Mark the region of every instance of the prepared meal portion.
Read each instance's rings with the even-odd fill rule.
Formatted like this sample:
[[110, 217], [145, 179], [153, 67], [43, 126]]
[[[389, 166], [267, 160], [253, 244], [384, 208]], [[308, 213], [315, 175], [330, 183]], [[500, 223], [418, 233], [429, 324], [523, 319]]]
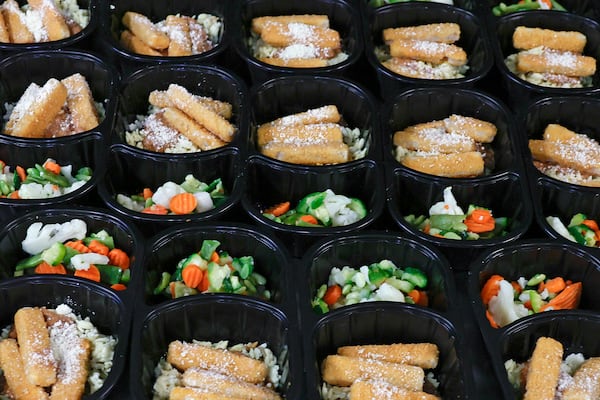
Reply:
[[430, 370], [437, 367], [439, 359], [439, 350], [436, 344], [430, 343], [396, 343], [384, 345], [360, 345], [339, 347], [336, 354], [327, 356], [321, 366], [323, 384], [321, 390], [322, 400], [365, 400], [369, 399], [402, 400], [410, 399], [419, 400], [431, 400], [442, 399], [436, 391], [439, 384]]
[[552, 0], [522, 0], [517, 3], [507, 5], [506, 3], [502, 2], [492, 8], [492, 11], [495, 16], [500, 16], [516, 12], [524, 11], [537, 10], [544, 10], [567, 11], [567, 9], [561, 5], [558, 1]]
[[22, 44], [54, 41], [65, 39], [80, 32], [89, 22], [90, 17], [89, 10], [80, 8], [75, 0], [29, 0], [22, 6], [15, 0], [5, 0], [0, 6], [0, 42]]
[[413, 1], [432, 2], [446, 4], [450, 5], [454, 5], [453, 0], [369, 0], [368, 5], [372, 7], [380, 7], [384, 5], [391, 4], [408, 2]]
[[591, 357], [586, 359], [582, 353], [572, 353], [563, 358], [565, 354], [562, 343], [550, 337], [539, 337], [530, 359], [524, 362], [519, 362], [512, 359], [506, 361], [504, 365], [510, 382], [514, 386], [518, 399], [553, 399], [557, 400], [596, 399], [600, 398], [600, 357]]
[[550, 124], [545, 128], [542, 140], [530, 139], [528, 144], [533, 160], [534, 166], [541, 172], [555, 179], [578, 185], [600, 187], [600, 143], [584, 134], [580, 134], [558, 124]]
[[557, 217], [553, 216], [546, 217], [546, 220], [551, 227], [559, 234], [563, 237], [571, 241], [590, 247], [600, 247], [600, 229], [597, 220], [588, 218], [584, 213], [576, 213], [570, 220], [567, 226]]
[[121, 44], [129, 50], [135, 53], [152, 56], [187, 56], [200, 54], [212, 49], [218, 43], [222, 30], [223, 23], [219, 17], [204, 13], [196, 16], [170, 15], [155, 24], [145, 15], [131, 11], [126, 11], [121, 20], [125, 28], [120, 35]]
[[205, 151], [215, 149], [226, 145], [233, 140], [237, 132], [237, 128], [229, 121], [232, 116], [232, 105], [226, 102], [203, 96], [192, 94], [185, 88], [177, 84], [170, 84], [167, 90], [155, 90], [150, 93], [148, 99], [150, 105], [148, 115], [138, 115], [135, 121], [128, 125], [125, 135], [125, 139], [128, 144], [149, 151], [165, 153], [187, 153]]
[[64, 303], [53, 309], [42, 307], [22, 307], [14, 314], [14, 323], [3, 330], [0, 340], [0, 397], [10, 399], [37, 399], [78, 400], [89, 394], [93, 393], [102, 387], [112, 367], [114, 351], [118, 340], [114, 337], [100, 333], [88, 317], [84, 319], [74, 314], [72, 309]]
[[254, 258], [250, 256], [233, 257], [226, 251], [217, 249], [221, 244], [218, 240], [203, 240], [200, 250], [180, 260], [176, 266], [173, 273], [162, 272], [159, 283], [152, 292], [156, 295], [162, 294], [173, 299], [185, 296], [206, 293], [232, 293], [259, 297], [270, 300], [271, 294], [266, 287], [266, 278], [255, 271]]
[[528, 278], [522, 276], [515, 280], [508, 280], [498, 274], [492, 275], [484, 284], [481, 290], [481, 299], [486, 309], [486, 316], [492, 327], [496, 328], [505, 326], [523, 317], [540, 312], [555, 310], [574, 309], [578, 307], [582, 291], [582, 283], [566, 280], [559, 276], [550, 278], [541, 273]]
[[406, 221], [423, 232], [436, 237], [457, 240], [471, 240], [486, 239], [503, 236], [508, 233], [507, 228], [510, 221], [508, 217], [494, 217], [491, 210], [477, 205], [469, 204], [466, 214], [458, 204], [451, 191], [452, 187], [446, 187], [443, 192], [443, 201], [438, 202], [429, 208], [429, 216], [422, 215], [416, 216], [413, 213], [405, 217]]
[[251, 37], [247, 40], [252, 55], [261, 61], [274, 66], [300, 68], [306, 68], [323, 67], [340, 63], [349, 57], [343, 50], [342, 40], [338, 31], [330, 27], [330, 22], [327, 15], [304, 14], [298, 15], [261, 16], [252, 19], [251, 28]]
[[228, 341], [213, 342], [195, 340], [188, 342], [176, 340], [169, 344], [166, 356], [161, 358], [155, 369], [156, 380], [153, 389], [153, 400], [195, 400], [218, 399], [245, 399], [278, 400], [282, 398], [278, 391], [287, 374], [286, 370], [281, 364], [286, 352], [278, 359], [266, 343], [260, 344], [253, 342], [230, 346]]
[[125, 251], [115, 246], [114, 238], [104, 230], [88, 233], [87, 223], [80, 219], [73, 219], [64, 223], [46, 224], [35, 222], [28, 227], [26, 236], [22, 243], [22, 250], [31, 256], [18, 262], [15, 268], [14, 276], [21, 276], [25, 274], [53, 274], [70, 275], [106, 284], [115, 290], [125, 290], [130, 279], [130, 257]]
[[92, 170], [88, 167], [79, 168], [77, 171], [73, 171], [72, 165], [60, 165], [54, 160], [49, 158], [42, 164], [35, 164], [35, 166], [26, 169], [18, 165], [12, 168], [0, 160], [0, 197], [12, 199], [38, 199], [58, 197], [72, 192], [78, 189], [87, 183], [92, 178]]
[[536, 85], [549, 87], [570, 88], [590, 87], [592, 83], [592, 78], [596, 70], [596, 62], [595, 58], [583, 55], [587, 39], [584, 34], [574, 31], [556, 31], [547, 29], [518, 26], [513, 33], [513, 46], [519, 53], [509, 55], [505, 61], [509, 70], [520, 78]]
[[364, 203], [359, 199], [336, 194], [332, 190], [328, 189], [322, 192], [314, 192], [304, 197], [300, 200], [295, 208], [290, 208], [290, 202], [288, 201], [271, 206], [261, 212], [266, 217], [282, 224], [307, 227], [332, 227], [349, 225], [358, 221], [366, 216], [368, 211]]
[[444, 177], [461, 178], [475, 177], [487, 174], [495, 168], [494, 153], [490, 145], [493, 141], [497, 132], [496, 126], [492, 123], [471, 117], [453, 114], [446, 118], [413, 125], [394, 133], [393, 137], [394, 153], [396, 160], [405, 166], [420, 172]]
[[465, 50], [453, 43], [458, 41], [461, 33], [460, 25], [453, 23], [434, 23], [425, 25], [385, 28], [382, 33], [384, 45], [378, 46], [375, 50], [376, 55], [384, 67], [397, 74], [412, 78], [425, 79], [454, 79], [463, 78], [468, 68], [468, 57]]
[[398, 267], [390, 260], [385, 259], [378, 262], [356, 268], [345, 266], [341, 268], [333, 267], [330, 272], [327, 284], [320, 285], [311, 303], [314, 310], [320, 313], [324, 313], [344, 306], [363, 302], [378, 301], [389, 301], [416, 304], [427, 307], [429, 303], [427, 292], [428, 288], [428, 278], [422, 270], [414, 267]]
[[7, 113], [4, 118], [6, 122], [3, 133], [9, 135], [28, 138], [51, 138], [68, 136], [97, 128], [104, 114], [104, 109], [102, 105], [94, 101], [91, 90], [85, 77], [78, 72], [61, 80], [51, 78], [41, 86], [31, 82], [16, 104], [6, 104]]
[[347, 126], [335, 105], [327, 105], [302, 112], [285, 116], [258, 126], [256, 134], [256, 142], [258, 150], [266, 156], [279, 160], [295, 164], [312, 165], [325, 165], [342, 163], [364, 158], [368, 150], [367, 139], [368, 132], [356, 128], [352, 129]]
[[225, 190], [220, 177], [207, 184], [200, 181], [191, 174], [188, 173], [181, 184], [169, 181], [160, 186], [154, 191], [150, 188], [144, 188], [141, 193], [133, 195], [119, 194], [116, 195], [116, 201], [121, 205], [131, 210], [143, 213], [163, 215], [182, 215], [200, 213], [213, 209], [226, 198]]

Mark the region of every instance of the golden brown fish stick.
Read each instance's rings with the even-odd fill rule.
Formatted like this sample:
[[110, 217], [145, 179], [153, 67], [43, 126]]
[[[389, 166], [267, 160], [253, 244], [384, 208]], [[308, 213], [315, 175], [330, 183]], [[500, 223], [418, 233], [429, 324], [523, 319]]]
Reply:
[[491, 143], [494, 139], [497, 132], [496, 126], [492, 123], [471, 117], [453, 114], [451, 116], [443, 120], [445, 128], [448, 132], [460, 134], [467, 136], [478, 142], [485, 143]]
[[46, 128], [44, 132], [44, 138], [49, 138], [69, 136], [75, 133], [72, 116], [63, 108], [55, 118]]
[[574, 31], [556, 31], [548, 29], [527, 27], [523, 26], [518, 26], [513, 33], [513, 46], [517, 49], [526, 50], [542, 46], [552, 49], [582, 53], [586, 44], [586, 38], [584, 34]]
[[204, 151], [210, 150], [221, 147], [227, 144], [200, 125], [181, 111], [175, 108], [168, 107], [163, 110], [163, 116], [166, 123], [186, 137], [199, 148]]
[[244, 400], [237, 397], [233, 397], [222, 394], [212, 392], [208, 392], [201, 389], [188, 387], [174, 387], [171, 391], [169, 395], [169, 400]]
[[312, 144], [299, 146], [281, 143], [268, 143], [260, 149], [261, 153], [266, 156], [282, 161], [294, 164], [305, 165], [327, 165], [343, 163], [351, 160], [350, 150], [345, 143]]
[[67, 89], [67, 97], [66, 102], [74, 124], [75, 132], [83, 132], [94, 128], [98, 126], [99, 122], [98, 116], [91, 90], [85, 77], [79, 73], [77, 73], [61, 80]]
[[357, 380], [350, 386], [349, 400], [425, 400], [439, 400], [440, 398], [434, 395], [420, 391], [410, 391], [388, 383], [382, 380]]
[[47, 400], [48, 396], [44, 389], [38, 386], [31, 384], [27, 378], [17, 343], [14, 339], [6, 339], [0, 341], [0, 368], [3, 372], [7, 384], [10, 390], [17, 400]]
[[537, 340], [536, 345], [530, 360], [527, 372], [525, 393], [523, 399], [526, 400], [553, 400], [558, 382], [563, 353], [563, 347], [561, 343], [549, 337], [541, 337]]
[[582, 77], [594, 75], [596, 68], [596, 61], [593, 57], [585, 56], [569, 52], [564, 52], [547, 49], [540, 54], [527, 52], [521, 52], [517, 54], [517, 69], [522, 72], [531, 72], [546, 73], [561, 74], [569, 76], [575, 76]]
[[193, 343], [189, 343], [178, 341], [174, 341], [169, 344], [167, 356], [167, 361], [180, 370], [186, 370], [193, 367], [208, 369], [251, 383], [262, 383], [266, 378], [268, 373], [268, 369], [264, 362], [246, 356], [241, 353], [218, 349]]
[[415, 40], [430, 41], [442, 43], [455, 43], [460, 37], [460, 26], [455, 23], [436, 23], [432, 24], [427, 24], [423, 25], [393, 28], [388, 28], [383, 30], [383, 38], [386, 43], [395, 40]]
[[[232, 104], [207, 97], [194, 95], [196, 96], [193, 97], [216, 113], [226, 119], [230, 119], [232, 115]], [[149, 95], [149, 103], [154, 106], [159, 108], [172, 107], [176, 107], [170, 100], [166, 92], [167, 91], [154, 90]]]
[[572, 145], [556, 142], [537, 140], [532, 140], [529, 140], [529, 148], [534, 159], [539, 161], [556, 163], [566, 167], [573, 168], [579, 171], [593, 175], [600, 175], [600, 155], [595, 148], [590, 148], [584, 145]]
[[62, 109], [67, 97], [67, 88], [57, 79], [51, 78], [39, 89], [30, 86], [19, 100], [12, 112], [5, 129], [7, 134], [15, 136], [35, 138], [43, 137], [44, 132], [47, 127], [54, 119]]
[[337, 31], [329, 28], [324, 28], [317, 26], [294, 22], [289, 24], [273, 23], [266, 24], [262, 29], [261, 34], [261, 39], [266, 43], [276, 47], [285, 47], [294, 44], [302, 44], [311, 45], [321, 48], [331, 48], [335, 49], [341, 47], [340, 35]]
[[290, 58], [268, 57], [258, 57], [260, 61], [270, 65], [281, 67], [298, 68], [315, 68], [324, 67], [328, 65], [327, 59], [315, 58]]
[[560, 142], [568, 144], [580, 144], [584, 146], [588, 146], [591, 148], [596, 148], [596, 151], [600, 152], [600, 143], [589, 137], [583, 134], [579, 134], [564, 127], [558, 124], [548, 124], [544, 131], [543, 138], [548, 141]]
[[271, 16], [265, 16], [253, 18], [252, 23], [252, 30], [256, 33], [260, 34], [265, 25], [275, 23], [285, 24], [294, 23], [302, 23], [310, 25], [317, 26], [324, 28], [329, 28], [329, 19], [327, 15], [305, 14], [301, 15], [293, 15]]
[[2, 13], [9, 32], [10, 40], [11, 43], [34, 43], [34, 38], [33, 33], [28, 29], [25, 20], [25, 15], [21, 10], [18, 3], [14, 0], [5, 0], [1, 7]]
[[401, 160], [401, 163], [408, 168], [421, 172], [438, 176], [458, 178], [463, 178], [479, 176], [483, 174], [484, 170], [484, 163], [482, 155], [478, 152], [468, 152], [464, 153], [443, 154], [426, 156], [412, 155], [408, 155]]
[[179, 109], [187, 114], [222, 140], [229, 143], [233, 138], [236, 132], [236, 128], [228, 121], [216, 113], [197, 99], [182, 86], [175, 84], [170, 84], [167, 90], [167, 93], [171, 101]]
[[28, 4], [34, 9], [39, 11], [42, 17], [43, 24], [48, 36], [48, 40], [52, 41], [65, 39], [71, 35], [70, 29], [65, 19], [53, 0], [28, 0]]
[[436, 344], [428, 343], [396, 343], [388, 345], [368, 345], [346, 346], [339, 347], [337, 353], [344, 356], [368, 358], [377, 360], [417, 366], [426, 369], [436, 368], [439, 357], [439, 350]]
[[441, 79], [441, 77], [437, 75], [432, 67], [420, 61], [404, 58], [392, 57], [382, 63], [382, 65], [391, 71], [395, 73], [406, 77], [420, 79]]
[[147, 45], [154, 49], [160, 50], [167, 49], [170, 41], [167, 35], [155, 26], [149, 18], [142, 14], [130, 11], [126, 11], [122, 18], [122, 23], [138, 38]]
[[448, 133], [442, 128], [429, 128], [422, 130], [414, 130], [408, 129], [396, 132], [393, 137], [393, 145], [400, 146], [409, 150], [416, 150], [424, 152], [449, 153], [476, 151], [476, 144], [474, 140], [464, 135]]
[[157, 152], [164, 152], [176, 143], [177, 143], [181, 135], [178, 131], [169, 126], [166, 122], [162, 111], [149, 115], [144, 121], [143, 129], [142, 130], [144, 134], [142, 145], [144, 149]]
[[395, 40], [390, 43], [390, 55], [394, 57], [414, 59], [435, 64], [440, 64], [443, 62], [447, 62], [452, 65], [457, 66], [461, 66], [467, 64], [467, 56], [465, 51], [461, 48], [452, 44], [440, 43], [428, 41], [408, 40]]
[[278, 394], [269, 388], [245, 382], [241, 380], [235, 379], [225, 375], [197, 368], [190, 368], [185, 371], [182, 378], [184, 386], [192, 387], [237, 398], [241, 398], [251, 400], [280, 400], [281, 398]]
[[52, 387], [50, 400], [80, 400], [84, 394], [86, 382], [88, 377], [88, 363], [90, 358], [91, 348], [91, 344], [87, 339], [83, 339], [70, 337], [69, 342], [70, 347], [66, 359], [59, 362], [58, 380]]
[[387, 362], [363, 358], [348, 357], [337, 355], [329, 355], [324, 360], [322, 366], [322, 377], [324, 381], [330, 384], [340, 386], [350, 386], [355, 381], [362, 379], [379, 379], [384, 380], [389, 383], [413, 391], [422, 391], [424, 380], [424, 370], [419, 367], [401, 364]]
[[170, 40], [167, 52], [168, 56], [187, 56], [192, 54], [192, 45], [188, 20], [186, 18], [173, 15], [168, 15], [165, 22], [168, 29], [168, 35]]
[[258, 129], [260, 135], [260, 131], [264, 129], [269, 129], [270, 127], [282, 124], [285, 125], [308, 124], [325, 123], [336, 123], [340, 121], [341, 117], [337, 108], [335, 105], [326, 105], [321, 107], [310, 109], [306, 111], [281, 117], [268, 123], [260, 125]]
[[30, 383], [34, 385], [45, 387], [52, 385], [56, 382], [57, 376], [56, 363], [52, 352], [49, 334], [43, 314], [39, 308], [27, 307], [23, 307], [16, 312], [14, 316], [14, 322], [25, 372]]
[[0, 11], [0, 42], [5, 43], [10, 43], [10, 37], [9, 33], [8, 28], [5, 22], [4, 17]]
[[121, 31], [120, 41], [125, 48], [137, 54], [152, 56], [160, 56], [163, 54], [158, 51], [152, 48], [146, 44], [128, 30]]
[[581, 400], [600, 399], [600, 357], [593, 357], [586, 360], [574, 374], [572, 383], [568, 385], [562, 393], [562, 400]]
[[343, 135], [340, 125], [332, 123], [319, 123], [317, 124], [295, 125], [281, 125], [272, 127], [272, 129], [261, 130], [257, 131], [257, 144], [259, 148], [269, 143], [281, 143], [299, 146], [311, 144], [343, 143]]

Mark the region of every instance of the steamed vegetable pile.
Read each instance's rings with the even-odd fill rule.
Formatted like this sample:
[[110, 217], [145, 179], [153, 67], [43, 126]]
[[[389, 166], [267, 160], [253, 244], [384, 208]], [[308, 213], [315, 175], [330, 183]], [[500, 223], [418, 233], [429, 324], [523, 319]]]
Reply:
[[486, 281], [481, 290], [480, 295], [483, 303], [486, 308], [486, 316], [492, 327], [496, 328], [505, 326], [523, 317], [537, 313], [552, 310], [574, 309], [578, 307], [582, 291], [582, 283], [566, 280], [559, 276], [550, 279], [544, 274], [537, 274], [529, 279], [522, 277], [516, 280], [510, 281], [498, 274], [494, 274]]
[[322, 192], [315, 192], [308, 195], [301, 199], [295, 208], [290, 209], [290, 202], [288, 201], [277, 204], [266, 209], [262, 213], [264, 216], [277, 222], [282, 224], [306, 227], [333, 227], [349, 225], [358, 221], [367, 215], [367, 209], [364, 203], [359, 199], [335, 194], [332, 190], [328, 189]]
[[157, 295], [162, 294], [170, 298], [176, 298], [203, 293], [230, 293], [255, 296], [270, 300], [270, 291], [266, 289], [266, 278], [254, 270], [254, 260], [252, 256], [233, 257], [223, 250], [217, 250], [221, 242], [214, 240], [203, 240], [200, 250], [180, 260], [172, 274], [168, 272], [162, 272], [158, 285], [154, 289], [153, 294]]
[[506, 235], [509, 219], [505, 217], [493, 217], [492, 211], [486, 208], [470, 204], [466, 213], [458, 205], [456, 200], [452, 194], [451, 187], [446, 187], [443, 192], [443, 196], [444, 200], [434, 204], [429, 210], [429, 218], [423, 215], [417, 216], [411, 214], [405, 217], [406, 221], [421, 231], [430, 235], [442, 238], [460, 240], [468, 240], [487, 239]]
[[576, 213], [571, 219], [568, 225], [566, 227], [558, 217], [552, 216], [547, 217], [546, 220], [551, 227], [558, 233], [565, 238], [571, 241], [590, 247], [600, 247], [600, 229], [596, 220], [588, 218], [584, 213]]
[[26, 169], [18, 165], [12, 168], [0, 160], [0, 197], [15, 199], [39, 199], [56, 197], [64, 195], [74, 191], [86, 184], [92, 178], [92, 170], [88, 167], [83, 167], [77, 170], [73, 176], [72, 165], [61, 166], [54, 160], [49, 158], [42, 164], [35, 164], [35, 166]]
[[496, 6], [492, 8], [492, 11], [495, 16], [500, 16], [516, 12], [534, 10], [545, 10], [568, 11], [560, 4], [554, 0], [520, 0], [519, 2], [514, 4], [508, 5], [502, 2], [501, 2]]
[[165, 215], [171, 215], [173, 214], [182, 215], [205, 212], [214, 208], [226, 198], [225, 191], [221, 179], [218, 178], [207, 184], [195, 178], [192, 174], [188, 174], [180, 185], [171, 181], [165, 183], [153, 191], [149, 188], [144, 188], [142, 193], [130, 196], [122, 194], [117, 194], [116, 200], [121, 205], [133, 211], [152, 214]]
[[331, 310], [348, 305], [364, 302], [375, 301], [385, 301], [400, 302], [428, 306], [428, 297], [427, 293], [428, 279], [424, 272], [417, 268], [411, 267], [401, 268], [396, 266], [392, 261], [384, 259], [376, 263], [362, 266], [358, 269], [347, 266], [342, 268], [332, 267], [327, 284], [321, 285], [311, 303], [314, 310], [321, 313], [325, 313]]
[[44, 225], [40, 222], [35, 222], [28, 227], [25, 239], [22, 242], [22, 249], [30, 256], [18, 262], [15, 268], [14, 276], [22, 276], [26, 274], [50, 274], [71, 275], [103, 283], [116, 290], [125, 290], [130, 279], [130, 257], [125, 251], [115, 246], [114, 239], [106, 230], [102, 230], [88, 234], [88, 230], [86, 222], [80, 219], [73, 219], [67, 222]]

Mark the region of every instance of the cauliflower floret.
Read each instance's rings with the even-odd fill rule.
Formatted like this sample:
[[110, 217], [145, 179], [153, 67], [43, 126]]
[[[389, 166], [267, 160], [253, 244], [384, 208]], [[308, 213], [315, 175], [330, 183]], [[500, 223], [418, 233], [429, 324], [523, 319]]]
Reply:
[[186, 192], [180, 185], [170, 181], [164, 184], [158, 188], [152, 197], [152, 201], [156, 204], [158, 204], [168, 209], [171, 198], [178, 194]]
[[509, 324], [517, 320], [519, 317], [513, 300], [514, 298], [512, 285], [507, 280], [501, 280], [499, 283], [500, 288], [498, 294], [491, 298], [488, 306], [491, 314], [495, 322], [501, 327]]
[[62, 243], [68, 240], [73, 239], [81, 240], [86, 236], [87, 228], [85, 221], [78, 219], [74, 219], [61, 224], [60, 223], [43, 225], [41, 222], [35, 222], [28, 227], [26, 236], [22, 243], [22, 247], [25, 252], [32, 255], [37, 254], [48, 248], [58, 242]]
[[442, 214], [453, 215], [464, 215], [463, 211], [458, 205], [456, 200], [451, 191], [452, 187], [450, 186], [445, 188], [443, 192], [444, 201], [435, 203], [429, 210], [429, 215], [438, 215]]
[[202, 212], [210, 210], [214, 208], [214, 204], [210, 195], [208, 192], [198, 192], [193, 194], [197, 201], [196, 211], [198, 212]]
[[405, 300], [404, 294], [399, 290], [395, 288], [391, 285], [385, 282], [384, 282], [375, 293], [375, 299], [382, 301], [404, 302]]
[[84, 253], [80, 254], [77, 254], [70, 258], [70, 264], [77, 270], [88, 270], [91, 264], [108, 264], [110, 260], [107, 256], [95, 253]]

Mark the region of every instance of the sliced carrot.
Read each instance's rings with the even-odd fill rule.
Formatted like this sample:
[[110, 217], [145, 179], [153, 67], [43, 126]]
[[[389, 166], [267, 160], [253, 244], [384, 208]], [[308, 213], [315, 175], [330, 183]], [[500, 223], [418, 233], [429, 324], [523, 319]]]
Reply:
[[192, 193], [184, 192], [185, 193], [180, 193], [172, 197], [169, 203], [169, 207], [172, 212], [179, 215], [189, 214], [193, 212], [196, 208], [197, 204], [197, 199]]
[[583, 221], [582, 224], [588, 227], [594, 231], [596, 232], [600, 230], [600, 229], [596, 221], [594, 220], [587, 219]]
[[416, 305], [418, 303], [420, 296], [420, 292], [416, 289], [414, 289], [407, 293], [408, 298], [409, 297], [412, 298], [412, 299]]
[[540, 0], [549, 8], [547, 9], [552, 9], [553, 7], [551, 0]]
[[520, 285], [515, 281], [510, 281], [512, 288], [513, 286], [513, 291], [518, 294], [520, 294], [522, 291], [522, 289]]
[[154, 214], [159, 215], [164, 215], [168, 214], [168, 209], [165, 207], [161, 205], [157, 204], [154, 204], [149, 207], [143, 208], [142, 213]]
[[564, 290], [560, 292], [557, 296], [552, 299], [545, 305], [540, 308], [540, 311], [544, 311], [551, 307], [553, 310], [574, 309], [578, 307], [582, 291], [582, 282], [577, 282], [570, 285], [567, 285]]
[[426, 224], [423, 228], [422, 231], [427, 234], [429, 234], [430, 230], [430, 224]]
[[194, 289], [198, 287], [201, 283], [203, 278], [204, 272], [198, 265], [192, 264], [188, 264], [182, 271], [182, 278], [187, 287], [194, 288]]
[[220, 259], [219, 254], [215, 251], [212, 252], [210, 260], [212, 262], [218, 263]]
[[492, 298], [497, 295], [500, 289], [499, 282], [504, 279], [501, 275], [493, 274], [487, 281], [484, 285], [482, 289], [480, 294], [484, 305], [487, 305]]
[[91, 264], [87, 270], [76, 270], [74, 274], [74, 276], [78, 277], [83, 278], [97, 282], [100, 282], [101, 278], [100, 271], [95, 265]]
[[142, 194], [142, 195], [145, 201], [153, 196], [153, 193], [151, 189], [149, 188], [144, 188]]
[[19, 192], [18, 190], [11, 192], [7, 197], [7, 198], [16, 199], [20, 199]]
[[204, 292], [208, 290], [210, 285], [209, 277], [207, 272], [206, 271], [203, 275], [203, 277], [199, 287], [198, 286], [198, 290], [201, 292]]
[[65, 243], [65, 246], [69, 247], [79, 252], [80, 253], [90, 253], [91, 251], [83, 242], [82, 240], [70, 240]]
[[415, 289], [413, 289], [406, 295], [412, 298], [415, 304], [426, 307], [428, 306], [428, 297], [426, 292]]
[[494, 328], [499, 328], [499, 325], [498, 325], [489, 311], [490, 310], [486, 310], [486, 317], [490, 323], [490, 325]]
[[290, 207], [290, 203], [291, 202], [287, 201], [272, 206], [264, 210], [263, 213], [271, 214], [275, 216], [276, 217], [281, 215], [289, 211]]
[[108, 246], [103, 243], [99, 241], [94, 239], [89, 242], [87, 246], [91, 251], [91, 252], [107, 256], [108, 255], [110, 250]]
[[323, 297], [323, 299], [327, 305], [331, 306], [337, 302], [342, 295], [342, 290], [341, 286], [337, 285], [332, 285], [327, 288], [326, 292]]
[[122, 291], [127, 289], [127, 286], [123, 284], [119, 283], [117, 283], [112, 285], [111, 286], [111, 287], [113, 290]]
[[558, 293], [565, 289], [566, 285], [565, 280], [561, 277], [555, 277], [545, 282], [544, 287], [549, 293]]
[[43, 165], [44, 168], [53, 173], [58, 175], [59, 174], [61, 173], [61, 169], [60, 165], [55, 162], [51, 160], [47, 160]]
[[298, 219], [310, 224], [318, 225], [318, 221], [314, 216], [307, 214], [303, 215]]
[[34, 271], [37, 274], [60, 274], [64, 275], [66, 274], [66, 270], [62, 264], [58, 264], [54, 266], [53, 266], [44, 261], [41, 262], [41, 263], [37, 265]]
[[170, 282], [169, 285], [169, 289], [173, 300], [176, 296], [175, 295], [175, 282]]
[[494, 229], [495, 225], [495, 221], [490, 211], [486, 209], [478, 209], [473, 210], [471, 214], [465, 218], [464, 222], [468, 230], [475, 233], [479, 233], [488, 232]]
[[122, 269], [128, 269], [130, 265], [130, 259], [126, 252], [121, 249], [117, 248], [113, 248], [108, 252], [108, 256], [110, 264], [116, 266], [120, 267]]
[[23, 181], [25, 180], [27, 176], [26, 172], [24, 168], [20, 166], [17, 166], [16, 168], [16, 172], [18, 175], [21, 181]]

